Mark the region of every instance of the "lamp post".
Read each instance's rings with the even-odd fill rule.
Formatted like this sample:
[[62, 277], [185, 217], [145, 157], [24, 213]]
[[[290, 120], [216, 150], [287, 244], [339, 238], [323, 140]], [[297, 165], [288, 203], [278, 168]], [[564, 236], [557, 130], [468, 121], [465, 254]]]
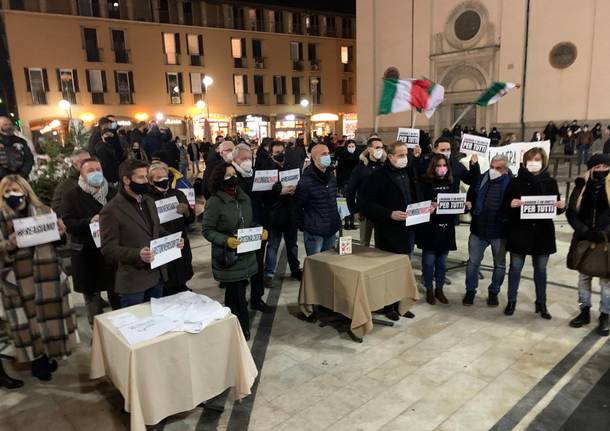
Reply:
[[204, 102], [206, 110], [206, 128], [204, 132], [209, 133], [208, 140], [211, 141], [212, 139], [211, 133], [210, 116], [210, 105], [207, 99], [208, 88], [212, 85], [214, 81], [212, 77], [208, 75], [205, 75], [202, 81], [205, 91], [204, 99], [205, 98]]
[[300, 101], [300, 105], [304, 108], [307, 109], [307, 121], [306, 128], [307, 142], [308, 144], [311, 139], [311, 133], [312, 135], [311, 127], [312, 105], [309, 100], [304, 98]]
[[58, 104], [59, 108], [63, 110], [67, 114], [68, 118], [68, 136], [71, 137], [72, 135], [72, 122], [71, 103], [67, 100], [63, 99], [58, 102]]

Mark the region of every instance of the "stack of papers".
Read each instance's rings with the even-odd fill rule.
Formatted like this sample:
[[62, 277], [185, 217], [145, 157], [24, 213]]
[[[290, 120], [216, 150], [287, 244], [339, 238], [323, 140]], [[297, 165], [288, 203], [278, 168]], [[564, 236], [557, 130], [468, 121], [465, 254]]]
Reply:
[[214, 321], [223, 319], [230, 315], [230, 309], [204, 295], [196, 294], [192, 292], [184, 292], [168, 297], [157, 299], [151, 299], [151, 305], [152, 315], [144, 318], [139, 318], [128, 312], [119, 313], [112, 316], [108, 319], [119, 331], [130, 345], [150, 340], [169, 332], [179, 332], [198, 333]]

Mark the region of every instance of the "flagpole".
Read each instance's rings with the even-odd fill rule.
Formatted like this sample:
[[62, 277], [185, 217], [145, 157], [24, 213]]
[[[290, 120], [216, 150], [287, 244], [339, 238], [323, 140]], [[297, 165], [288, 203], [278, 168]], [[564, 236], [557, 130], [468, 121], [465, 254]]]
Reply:
[[463, 111], [450, 127], [449, 131], [450, 130], [454, 130], [452, 129], [458, 124], [460, 120], [464, 118], [464, 117], [472, 108], [476, 106], [477, 105], [473, 103]]
[[414, 128], [415, 123], [415, 119], [417, 111], [418, 110], [412, 110], [412, 115], [411, 128]]
[[379, 115], [375, 115], [374, 126], [374, 132], [376, 135], [378, 131], [379, 119]]

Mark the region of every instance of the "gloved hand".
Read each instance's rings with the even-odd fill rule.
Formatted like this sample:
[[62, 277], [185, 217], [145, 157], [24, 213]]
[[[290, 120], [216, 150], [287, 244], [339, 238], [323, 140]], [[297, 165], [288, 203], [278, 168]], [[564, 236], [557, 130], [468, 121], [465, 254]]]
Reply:
[[268, 231], [264, 229], [263, 230], [261, 236], [262, 241], [266, 241], [268, 238]]
[[584, 235], [584, 239], [596, 243], [603, 243], [605, 240], [604, 236], [602, 232], [598, 231], [588, 230]]
[[233, 237], [229, 237], [226, 242], [228, 247], [232, 249], [237, 249], [240, 242], [237, 238]]
[[185, 203], [179, 203], [177, 207], [176, 208], [176, 212], [182, 215], [186, 215], [185, 216], [189, 214], [189, 205]]

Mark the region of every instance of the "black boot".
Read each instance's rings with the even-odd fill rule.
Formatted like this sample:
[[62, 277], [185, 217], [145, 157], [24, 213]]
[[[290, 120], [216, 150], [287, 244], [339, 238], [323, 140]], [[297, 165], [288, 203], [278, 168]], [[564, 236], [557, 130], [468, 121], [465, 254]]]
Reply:
[[569, 325], [574, 328], [579, 328], [590, 323], [590, 307], [588, 306], [582, 306], [581, 309], [580, 314], [570, 321]]
[[462, 302], [464, 306], [472, 306], [474, 302], [475, 296], [476, 295], [474, 291], [466, 291], [466, 293], [464, 297]]
[[22, 387], [24, 384], [24, 382], [20, 380], [12, 378], [6, 374], [5, 370], [4, 369], [1, 360], [0, 361], [0, 387], [4, 387], [8, 389], [14, 389]]
[[31, 367], [31, 371], [32, 375], [42, 381], [50, 381], [52, 377], [51, 372], [51, 367], [45, 354], [39, 358], [32, 361]]
[[535, 311], [536, 313], [540, 313], [540, 315], [543, 319], [550, 320], [552, 319], [552, 317], [548, 311], [546, 305], [546, 304], [536, 302], [535, 305]]
[[601, 336], [606, 336], [610, 335], [610, 328], [609, 315], [605, 313], [601, 313], [599, 318], [599, 322], [598, 331]]
[[516, 307], [516, 301], [509, 301], [504, 311], [504, 314], [508, 316], [512, 316], [514, 314]]
[[443, 289], [437, 287], [435, 290], [434, 294], [436, 299], [437, 299], [443, 304], [449, 304], [449, 302], [445, 295], [444, 294]]

